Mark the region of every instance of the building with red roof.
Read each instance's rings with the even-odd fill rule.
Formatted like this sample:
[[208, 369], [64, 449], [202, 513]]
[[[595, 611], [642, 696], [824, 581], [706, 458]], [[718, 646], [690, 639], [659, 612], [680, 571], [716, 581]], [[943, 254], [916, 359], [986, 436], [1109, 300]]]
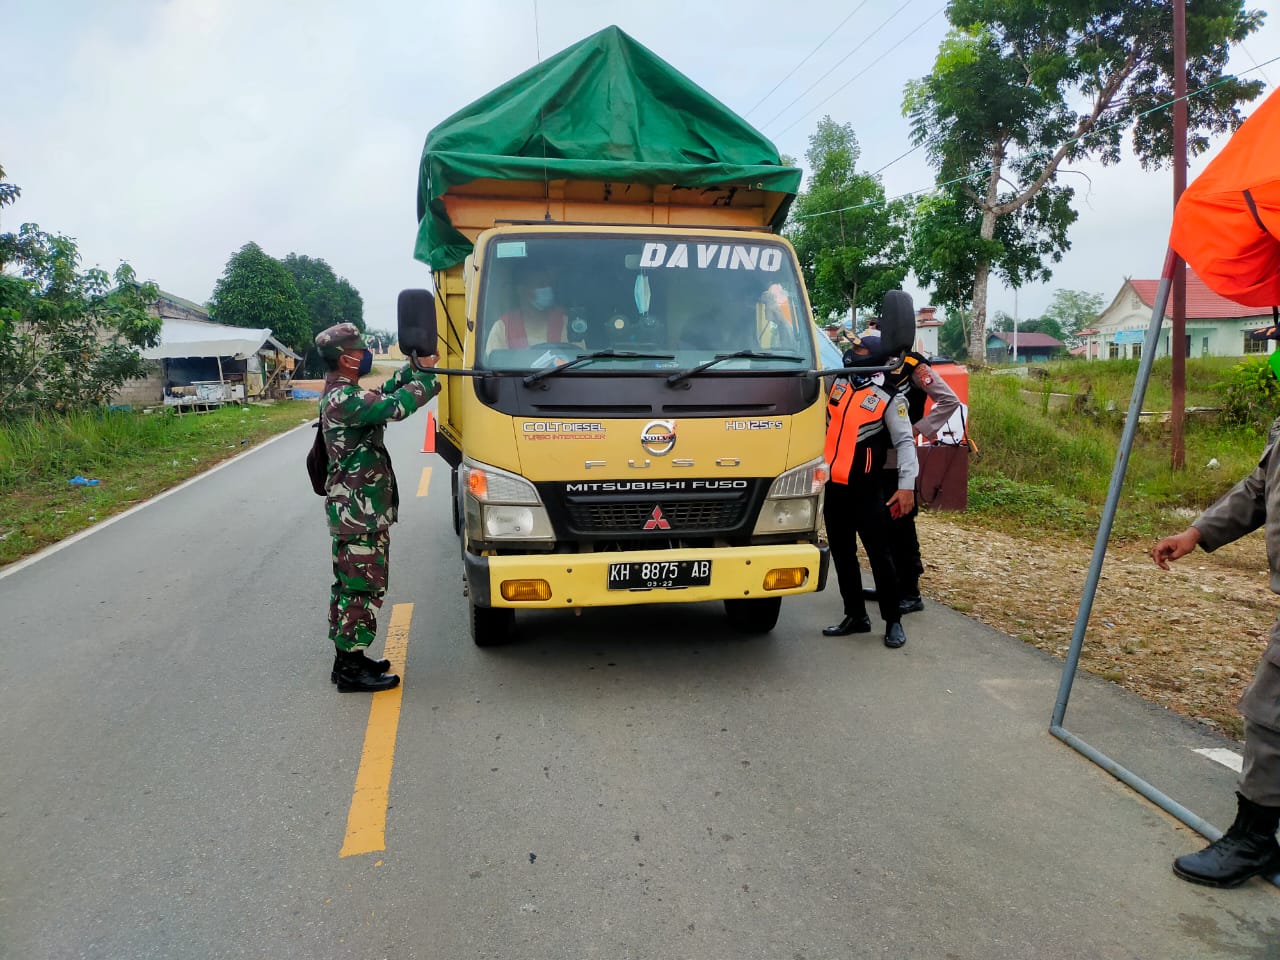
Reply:
[[[1272, 324], [1271, 312], [1262, 308], [1243, 306], [1214, 293], [1193, 271], [1187, 270], [1187, 295], [1185, 356], [1240, 356], [1268, 353], [1275, 341], [1254, 341], [1249, 338], [1250, 331]], [[1092, 359], [1136, 358], [1141, 355], [1159, 286], [1159, 279], [1126, 279], [1112, 302], [1099, 316], [1092, 329], [1079, 333], [1084, 347], [1078, 352]], [[1157, 345], [1157, 356], [1170, 356], [1172, 302], [1166, 305], [1165, 315]]]

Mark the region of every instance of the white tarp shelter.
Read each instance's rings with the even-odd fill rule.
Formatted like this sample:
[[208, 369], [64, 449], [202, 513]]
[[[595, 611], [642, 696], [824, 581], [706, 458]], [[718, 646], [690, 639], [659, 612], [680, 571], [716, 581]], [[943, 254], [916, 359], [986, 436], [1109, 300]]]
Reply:
[[154, 347], [144, 349], [141, 354], [145, 359], [156, 360], [192, 357], [230, 357], [240, 360], [246, 360], [254, 355], [266, 345], [299, 361], [299, 356], [275, 340], [269, 328], [246, 328], [183, 318], [164, 318], [159, 343]]
[[[164, 404], [175, 406], [208, 406], [230, 401], [243, 402], [251, 395], [265, 395], [278, 381], [287, 384], [299, 356], [275, 339], [268, 328], [244, 328], [188, 317], [163, 316], [159, 344], [142, 351], [143, 358], [161, 363], [160, 383]], [[280, 355], [292, 359], [281, 361]]]

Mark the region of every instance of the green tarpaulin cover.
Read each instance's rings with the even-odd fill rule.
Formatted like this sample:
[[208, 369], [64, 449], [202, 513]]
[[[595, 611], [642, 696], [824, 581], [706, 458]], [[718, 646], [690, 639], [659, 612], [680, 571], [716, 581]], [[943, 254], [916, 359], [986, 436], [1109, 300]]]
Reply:
[[[783, 165], [775, 146], [743, 119], [617, 27], [613, 25], [564, 50], [504, 84], [443, 121], [427, 135], [419, 175], [416, 258], [442, 270], [462, 261], [472, 248], [471, 242], [451, 225], [441, 198], [453, 187], [481, 178], [529, 181], [568, 179], [702, 187], [749, 183], [770, 191], [795, 194], [803, 172]], [[789, 204], [781, 204], [773, 228], [780, 228]]]

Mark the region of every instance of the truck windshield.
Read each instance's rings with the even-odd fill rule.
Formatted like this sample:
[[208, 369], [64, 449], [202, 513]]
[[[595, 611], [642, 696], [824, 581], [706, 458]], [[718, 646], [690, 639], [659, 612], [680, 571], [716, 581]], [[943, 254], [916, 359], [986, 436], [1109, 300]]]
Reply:
[[556, 367], [587, 353], [616, 351], [565, 371], [568, 377], [582, 372], [656, 370], [668, 374], [735, 353], [717, 363], [716, 370], [795, 371], [799, 363], [812, 364], [815, 358], [811, 329], [793, 257], [785, 244], [760, 239], [636, 234], [528, 236], [505, 234], [488, 245], [479, 309], [478, 367], [496, 370], [525, 371]]

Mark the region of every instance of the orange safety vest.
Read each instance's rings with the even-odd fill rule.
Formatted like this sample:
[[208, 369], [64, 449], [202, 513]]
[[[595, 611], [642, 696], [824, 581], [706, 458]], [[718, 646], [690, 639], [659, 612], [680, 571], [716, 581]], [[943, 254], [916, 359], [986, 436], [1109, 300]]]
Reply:
[[[505, 328], [508, 349], [526, 349], [529, 345], [523, 314], [517, 310], [500, 316]], [[555, 343], [564, 341], [565, 316], [563, 310], [558, 309], [548, 314], [546, 342]]]
[[887, 392], [872, 384], [860, 389], [845, 380], [838, 380], [832, 389], [828, 404], [829, 420], [823, 457], [831, 466], [831, 481], [847, 485], [862, 478], [877, 478], [885, 460], [888, 447], [888, 432], [883, 420], [891, 398]]

